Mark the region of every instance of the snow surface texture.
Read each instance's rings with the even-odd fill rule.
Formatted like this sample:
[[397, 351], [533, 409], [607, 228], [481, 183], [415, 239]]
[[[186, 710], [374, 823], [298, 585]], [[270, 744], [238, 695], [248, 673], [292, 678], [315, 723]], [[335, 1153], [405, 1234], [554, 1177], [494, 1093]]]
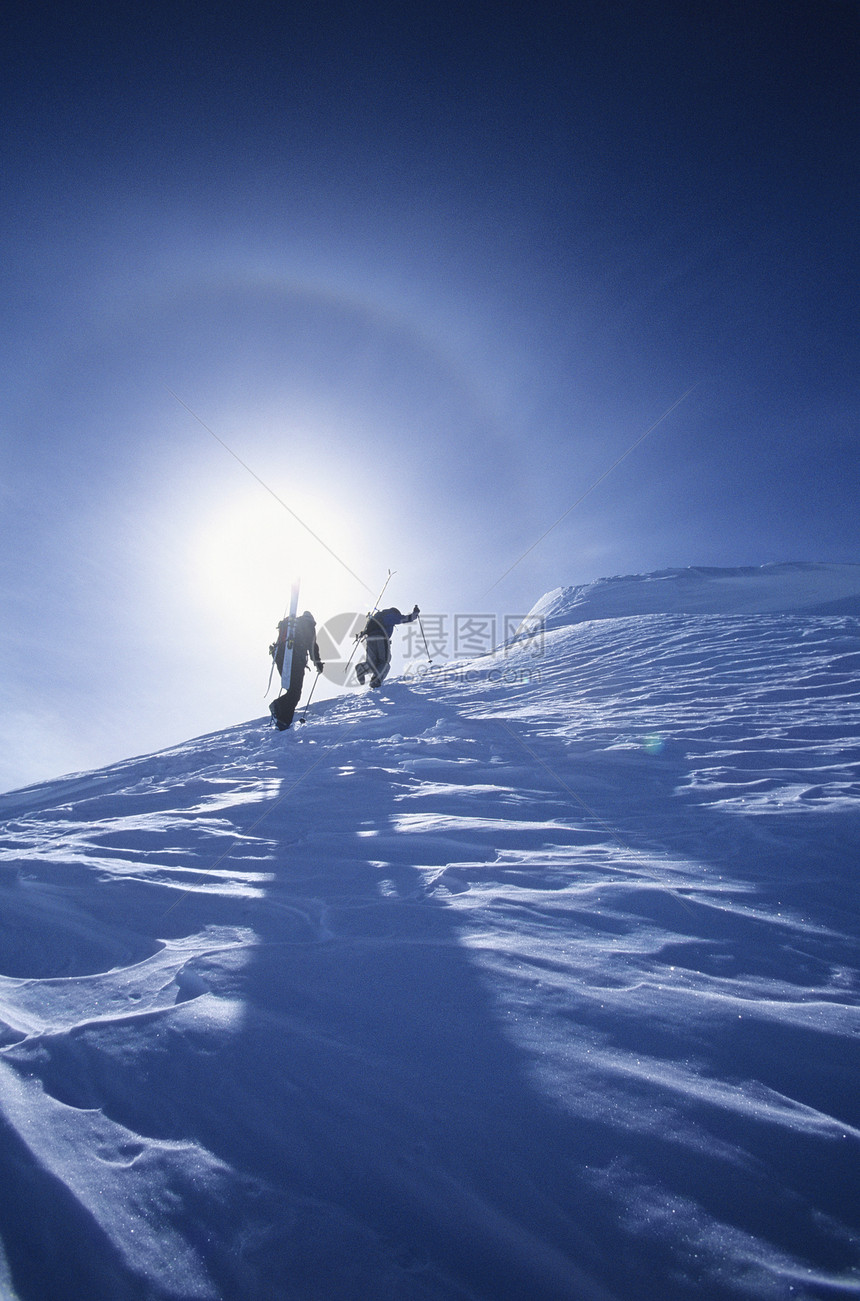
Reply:
[[532, 1301], [536, 1299], [825, 1298], [860, 1296], [860, 996], [857, 869], [860, 838], [860, 567], [780, 566], [751, 571], [680, 571], [554, 592], [541, 603], [550, 631], [441, 675], [315, 706], [308, 726], [278, 735], [257, 721], [131, 762], [0, 796], [0, 1231], [0, 1296], [28, 1301], [282, 1301]]

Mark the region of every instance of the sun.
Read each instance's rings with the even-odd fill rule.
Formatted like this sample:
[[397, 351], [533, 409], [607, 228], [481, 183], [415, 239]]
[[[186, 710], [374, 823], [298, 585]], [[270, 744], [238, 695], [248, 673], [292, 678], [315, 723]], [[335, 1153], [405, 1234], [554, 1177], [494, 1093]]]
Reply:
[[359, 523], [351, 518], [352, 510], [341, 501], [312, 494], [303, 486], [295, 494], [302, 513], [253, 484], [238, 488], [202, 512], [190, 537], [188, 575], [197, 602], [217, 617], [240, 623], [249, 630], [277, 623], [287, 610], [292, 582], [300, 579], [299, 609], [310, 608], [320, 623], [342, 611], [361, 608], [368, 603], [368, 590], [354, 563], [354, 540]]

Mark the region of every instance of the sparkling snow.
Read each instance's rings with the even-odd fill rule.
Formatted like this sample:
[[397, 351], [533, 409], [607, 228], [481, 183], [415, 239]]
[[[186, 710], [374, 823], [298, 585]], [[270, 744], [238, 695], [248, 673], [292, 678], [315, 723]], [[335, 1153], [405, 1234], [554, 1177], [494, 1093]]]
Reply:
[[312, 707], [310, 725], [279, 735], [257, 720], [164, 752], [0, 796], [0, 1297], [25, 1301], [431, 1301], [860, 1297], [860, 566], [783, 565], [754, 570], [677, 570], [550, 592], [535, 609], [547, 628], [485, 658]]

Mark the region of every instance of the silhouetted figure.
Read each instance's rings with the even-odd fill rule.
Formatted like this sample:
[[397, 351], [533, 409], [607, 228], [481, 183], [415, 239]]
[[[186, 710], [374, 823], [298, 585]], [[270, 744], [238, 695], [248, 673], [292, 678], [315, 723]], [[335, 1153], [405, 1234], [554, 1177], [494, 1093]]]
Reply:
[[[318, 673], [322, 672], [324, 666], [321, 660], [316, 638], [315, 620], [309, 611], [305, 611], [295, 621], [292, 650], [292, 661], [288, 689], [270, 705], [270, 711], [279, 730], [286, 730], [291, 724], [296, 707], [301, 697], [304, 677], [309, 657], [313, 659]], [[275, 659], [278, 672], [282, 674], [286, 650], [289, 619], [283, 619], [278, 626], [278, 640], [269, 648]]]
[[419, 606], [415, 605], [412, 612], [407, 615], [402, 614], [399, 609], [392, 607], [376, 612], [369, 616], [364, 629], [360, 636], [366, 640], [365, 661], [356, 665], [355, 673], [360, 684], [364, 683], [366, 677], [370, 675], [370, 686], [377, 689], [390, 670], [391, 652], [390, 639], [394, 627], [399, 624], [413, 622], [420, 614]]

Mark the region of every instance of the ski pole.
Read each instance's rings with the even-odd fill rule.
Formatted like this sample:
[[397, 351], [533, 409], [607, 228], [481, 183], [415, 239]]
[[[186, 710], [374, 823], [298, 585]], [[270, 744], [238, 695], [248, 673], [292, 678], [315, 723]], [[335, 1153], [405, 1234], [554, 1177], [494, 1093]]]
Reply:
[[362, 633], [355, 636], [353, 648], [347, 661], [344, 670], [344, 681], [345, 681], [354, 655], [357, 649], [358, 644], [362, 637]]
[[319, 672], [315, 676], [311, 691], [305, 706], [303, 715], [299, 720], [303, 725], [307, 720], [307, 714], [315, 689], [316, 683], [321, 675]]
[[421, 631], [425, 646], [426, 653], [427, 653], [428, 660], [432, 665], [432, 658], [430, 654], [426, 636], [420, 616], [418, 618], [419, 627]]
[[275, 666], [276, 666], [276, 656], [274, 652], [272, 654], [272, 664], [266, 691], [264, 694], [264, 699], [266, 699], [269, 693]]

